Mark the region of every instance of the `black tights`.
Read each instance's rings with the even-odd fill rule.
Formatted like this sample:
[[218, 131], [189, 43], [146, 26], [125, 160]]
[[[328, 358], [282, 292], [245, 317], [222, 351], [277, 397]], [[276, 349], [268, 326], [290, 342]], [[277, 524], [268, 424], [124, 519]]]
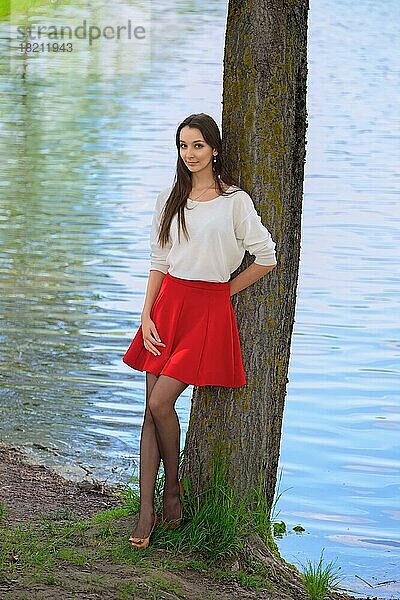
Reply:
[[146, 406], [140, 441], [140, 513], [139, 520], [133, 535], [140, 537], [148, 536], [154, 517], [154, 490], [161, 458], [163, 461], [165, 478], [164, 495], [164, 518], [169, 519], [178, 518], [180, 510], [179, 499], [178, 475], [180, 444], [180, 424], [174, 406], [179, 395], [190, 385], [164, 375], [156, 376], [146, 371]]

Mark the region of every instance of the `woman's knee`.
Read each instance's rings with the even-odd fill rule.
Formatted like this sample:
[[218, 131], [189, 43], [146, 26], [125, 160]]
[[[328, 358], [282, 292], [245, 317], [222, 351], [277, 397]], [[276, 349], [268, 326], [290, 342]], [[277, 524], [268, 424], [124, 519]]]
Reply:
[[158, 377], [153, 374], [149, 372], [146, 372], [146, 402], [148, 402], [148, 400], [151, 395], [154, 386], [157, 381]]
[[161, 418], [167, 415], [171, 411], [171, 407], [168, 402], [164, 399], [156, 395], [152, 395], [149, 399], [148, 404], [148, 408], [150, 412], [153, 419]]
[[149, 402], [147, 402], [144, 415], [144, 425], [145, 423], [150, 424], [154, 424], [154, 421], [152, 413], [149, 406]]

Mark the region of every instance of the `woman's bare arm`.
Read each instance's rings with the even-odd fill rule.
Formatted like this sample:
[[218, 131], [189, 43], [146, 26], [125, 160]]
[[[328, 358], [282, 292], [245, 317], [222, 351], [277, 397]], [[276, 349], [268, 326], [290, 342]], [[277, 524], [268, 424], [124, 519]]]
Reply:
[[150, 317], [150, 312], [154, 302], [157, 296], [163, 280], [166, 274], [157, 270], [150, 270], [149, 274], [144, 305], [142, 312], [142, 319], [145, 318]]

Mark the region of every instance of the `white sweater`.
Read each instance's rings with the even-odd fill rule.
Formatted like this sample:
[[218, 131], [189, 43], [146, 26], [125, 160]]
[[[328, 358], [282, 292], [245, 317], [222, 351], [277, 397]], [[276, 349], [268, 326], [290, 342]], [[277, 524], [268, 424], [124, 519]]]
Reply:
[[189, 237], [188, 242], [181, 226], [179, 244], [178, 239], [177, 215], [172, 219], [170, 231], [171, 242], [162, 249], [157, 240], [163, 208], [172, 188], [165, 189], [158, 195], [154, 210], [150, 240], [150, 270], [157, 270], [179, 278], [217, 282], [228, 282], [231, 274], [240, 266], [246, 250], [255, 256], [254, 263], [265, 266], [276, 264], [275, 244], [268, 229], [263, 225], [250, 196], [238, 187], [231, 186], [228, 190], [236, 189], [235, 193], [228, 196], [221, 196], [209, 201], [195, 201], [188, 198], [185, 208], [185, 219]]

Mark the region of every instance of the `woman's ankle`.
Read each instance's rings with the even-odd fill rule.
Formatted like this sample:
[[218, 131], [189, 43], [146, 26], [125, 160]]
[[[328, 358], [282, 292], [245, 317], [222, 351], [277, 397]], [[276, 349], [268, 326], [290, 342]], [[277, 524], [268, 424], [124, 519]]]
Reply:
[[164, 487], [164, 495], [179, 495], [179, 491], [180, 491], [179, 487], [179, 483], [178, 478], [176, 481], [171, 483], [167, 482], [165, 482]]
[[154, 506], [146, 506], [142, 507], [141, 505], [139, 513], [139, 518], [143, 517], [154, 516], [155, 512], [155, 510]]

